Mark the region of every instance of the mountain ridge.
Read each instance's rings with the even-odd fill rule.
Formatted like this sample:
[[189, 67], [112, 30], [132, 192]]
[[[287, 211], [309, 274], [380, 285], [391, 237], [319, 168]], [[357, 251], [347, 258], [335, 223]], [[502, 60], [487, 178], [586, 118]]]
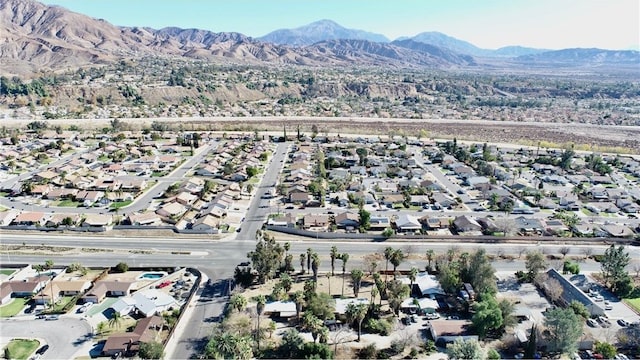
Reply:
[[[436, 32], [425, 32], [412, 37], [390, 41], [382, 35], [354, 29], [347, 29], [330, 20], [321, 20], [299, 28], [290, 38], [304, 45], [276, 44], [264, 40], [265, 37], [253, 38], [237, 32], [214, 32], [202, 29], [171, 27], [156, 29], [145, 27], [118, 27], [102, 19], [97, 19], [56, 6], [48, 6], [34, 0], [5, 0], [0, 5], [0, 54], [6, 67], [4, 71], [16, 74], [28, 74], [47, 69], [52, 70], [112, 62], [124, 57], [148, 56], [172, 56], [206, 60], [214, 62], [255, 64], [264, 63], [312, 66], [370, 66], [452, 68], [470, 66], [475, 67], [492, 62], [491, 57], [499, 58], [502, 66], [529, 66], [533, 64], [573, 66], [601, 66], [614, 64], [633, 65], [640, 63], [640, 51], [616, 51], [597, 49], [575, 49], [552, 51], [515, 46], [492, 50], [481, 49], [470, 43]], [[319, 29], [328, 31], [312, 39], [303, 37], [304, 32], [310, 30], [322, 33]]]

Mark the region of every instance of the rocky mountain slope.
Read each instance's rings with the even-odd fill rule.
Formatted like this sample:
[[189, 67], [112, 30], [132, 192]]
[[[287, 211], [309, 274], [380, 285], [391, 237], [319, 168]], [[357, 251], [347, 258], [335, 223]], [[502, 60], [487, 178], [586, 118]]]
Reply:
[[[3, 0], [0, 4], [0, 56], [3, 61], [3, 74], [32, 75], [41, 71], [74, 68], [81, 66], [112, 62], [125, 58], [138, 58], [143, 56], [182, 57], [207, 60], [214, 63], [273, 64], [286, 64], [320, 66], [358, 66], [423, 67], [443, 69], [485, 66], [495, 66], [487, 56], [503, 56], [498, 61], [501, 67], [530, 67], [539, 64], [546, 66], [586, 66], [637, 65], [640, 61], [640, 51], [610, 51], [595, 49], [573, 49], [553, 52], [517, 47], [511, 47], [488, 52], [469, 43], [438, 33], [423, 33], [411, 38], [389, 42], [384, 36], [359, 30], [347, 29], [329, 20], [323, 20], [294, 30], [279, 30], [256, 40], [239, 33], [216, 33], [205, 30], [170, 27], [157, 30], [143, 27], [117, 27], [101, 19], [96, 19], [56, 6], [48, 6], [33, 0]], [[483, 57], [481, 62], [473, 57]]]

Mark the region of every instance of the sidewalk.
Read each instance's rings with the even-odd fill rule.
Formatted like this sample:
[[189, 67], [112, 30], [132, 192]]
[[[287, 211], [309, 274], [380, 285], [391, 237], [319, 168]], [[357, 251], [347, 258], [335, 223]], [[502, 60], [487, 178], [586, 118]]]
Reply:
[[[173, 359], [178, 358], [174, 355], [180, 339], [181, 335], [187, 326], [192, 321], [194, 305], [198, 302], [200, 295], [196, 294], [191, 298], [190, 302], [186, 303], [184, 306], [183, 314], [179, 322], [177, 323], [172, 336], [165, 345], [163, 358], [168, 359]], [[194, 291], [198, 292], [206, 284], [209, 279], [204, 273], [201, 273], [201, 278], [199, 288]]]

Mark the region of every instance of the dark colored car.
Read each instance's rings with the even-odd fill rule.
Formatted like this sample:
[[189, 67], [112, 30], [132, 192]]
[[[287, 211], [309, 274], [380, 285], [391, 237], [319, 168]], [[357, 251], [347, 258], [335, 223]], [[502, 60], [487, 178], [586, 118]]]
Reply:
[[37, 350], [36, 349], [36, 354], [41, 355], [45, 353], [48, 350], [49, 346], [48, 344], [45, 344]]

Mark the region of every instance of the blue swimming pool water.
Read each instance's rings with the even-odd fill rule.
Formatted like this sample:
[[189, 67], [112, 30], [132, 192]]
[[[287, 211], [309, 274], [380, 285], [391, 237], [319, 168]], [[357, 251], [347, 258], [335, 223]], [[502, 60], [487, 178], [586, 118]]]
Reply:
[[167, 274], [159, 273], [145, 273], [141, 275], [140, 274], [139, 278], [150, 279], [159, 279], [165, 276]]

